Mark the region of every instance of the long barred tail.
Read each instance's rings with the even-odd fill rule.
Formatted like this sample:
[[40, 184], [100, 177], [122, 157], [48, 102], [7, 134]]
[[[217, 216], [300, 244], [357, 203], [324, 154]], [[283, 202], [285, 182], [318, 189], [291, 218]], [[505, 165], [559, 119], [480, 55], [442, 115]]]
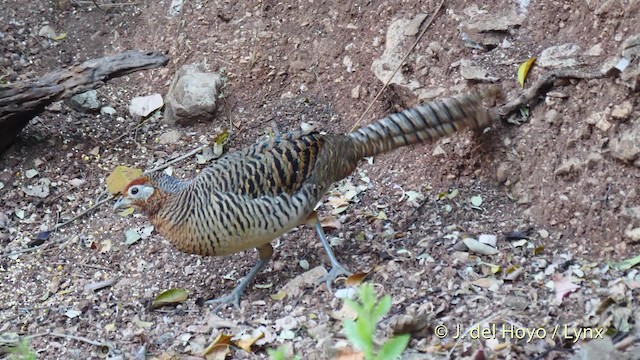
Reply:
[[498, 86], [490, 86], [483, 89], [457, 96], [438, 100], [410, 109], [390, 115], [374, 123], [350, 133], [349, 136], [354, 140], [357, 151], [362, 157], [373, 156], [390, 151], [397, 148], [422, 142], [433, 141], [464, 129], [477, 129], [486, 127], [499, 117], [494, 110], [486, 109], [481, 102], [496, 97], [502, 92]]

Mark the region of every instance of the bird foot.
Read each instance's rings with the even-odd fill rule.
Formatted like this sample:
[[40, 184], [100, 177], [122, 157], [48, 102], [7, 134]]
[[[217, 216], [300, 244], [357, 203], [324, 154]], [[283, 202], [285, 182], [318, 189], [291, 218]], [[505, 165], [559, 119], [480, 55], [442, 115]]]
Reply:
[[336, 278], [342, 275], [349, 276], [353, 274], [344, 268], [341, 264], [334, 264], [328, 274], [324, 276], [319, 279], [319, 283], [324, 281], [329, 291], [333, 292], [332, 284]]
[[203, 303], [206, 304], [218, 304], [213, 310], [215, 313], [227, 305], [231, 304], [235, 306], [240, 311], [240, 302], [241, 292], [233, 291], [226, 295], [222, 296], [218, 298], [208, 300]]

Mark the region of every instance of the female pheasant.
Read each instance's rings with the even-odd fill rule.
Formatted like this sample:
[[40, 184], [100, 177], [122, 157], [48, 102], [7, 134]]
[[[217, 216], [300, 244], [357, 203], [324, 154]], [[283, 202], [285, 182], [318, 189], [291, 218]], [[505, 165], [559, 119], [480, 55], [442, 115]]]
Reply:
[[384, 118], [372, 124], [346, 135], [321, 134], [317, 132], [294, 131], [224, 155], [190, 181], [182, 181], [162, 173], [153, 173], [137, 179], [127, 185], [114, 208], [134, 206], [142, 210], [149, 218], [159, 232], [183, 252], [205, 256], [223, 256], [254, 248], [258, 250], [259, 258], [255, 266], [230, 294], [207, 302], [220, 303], [219, 307], [231, 303], [238, 307], [242, 293], [269, 261], [273, 252], [270, 242], [295, 227], [304, 224], [314, 226], [332, 265], [326, 280], [328, 288], [337, 276], [350, 273], [336, 260], [314, 211], [315, 206], [333, 183], [350, 175], [364, 157], [374, 156], [407, 145], [435, 140], [463, 129], [479, 129], [487, 126], [498, 117], [495, 111], [484, 108], [482, 101], [498, 95], [499, 90], [496, 86], [464, 95], [434, 101]]

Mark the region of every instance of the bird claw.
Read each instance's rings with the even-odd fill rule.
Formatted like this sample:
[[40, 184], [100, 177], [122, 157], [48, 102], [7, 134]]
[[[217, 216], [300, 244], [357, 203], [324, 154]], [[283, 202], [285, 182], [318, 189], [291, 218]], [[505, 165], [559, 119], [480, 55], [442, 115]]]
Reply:
[[332, 283], [338, 277], [342, 275], [351, 276], [352, 273], [339, 264], [334, 264], [333, 266], [327, 275], [320, 278], [319, 283], [324, 281], [329, 291], [333, 293], [333, 288]]
[[227, 305], [231, 304], [235, 306], [240, 311], [240, 292], [233, 291], [226, 295], [222, 296], [218, 298], [208, 300], [203, 303], [206, 304], [218, 304], [213, 310], [215, 313]]

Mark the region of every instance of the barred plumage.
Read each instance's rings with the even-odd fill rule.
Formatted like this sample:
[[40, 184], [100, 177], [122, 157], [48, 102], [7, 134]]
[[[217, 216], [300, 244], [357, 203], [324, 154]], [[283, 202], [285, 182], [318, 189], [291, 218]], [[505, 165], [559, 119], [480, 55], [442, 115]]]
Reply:
[[330, 278], [346, 272], [333, 256], [313, 209], [330, 186], [353, 172], [362, 158], [390, 151], [399, 147], [434, 140], [467, 128], [475, 129], [485, 127], [497, 118], [497, 113], [483, 107], [482, 101], [496, 96], [500, 91], [496, 87], [436, 101], [391, 115], [347, 135], [325, 135], [315, 132], [306, 134], [301, 131], [294, 131], [223, 156], [189, 182], [183, 182], [162, 173], [155, 173], [134, 182], [123, 191], [123, 198], [116, 206], [134, 205], [140, 208], [147, 214], [159, 233], [166, 237], [181, 251], [206, 256], [224, 256], [254, 247], [260, 251], [260, 261], [229, 297], [221, 298], [222, 302], [238, 302], [242, 291], [268, 261], [272, 252], [269, 242], [300, 224], [314, 224], [332, 263], [333, 269]]

